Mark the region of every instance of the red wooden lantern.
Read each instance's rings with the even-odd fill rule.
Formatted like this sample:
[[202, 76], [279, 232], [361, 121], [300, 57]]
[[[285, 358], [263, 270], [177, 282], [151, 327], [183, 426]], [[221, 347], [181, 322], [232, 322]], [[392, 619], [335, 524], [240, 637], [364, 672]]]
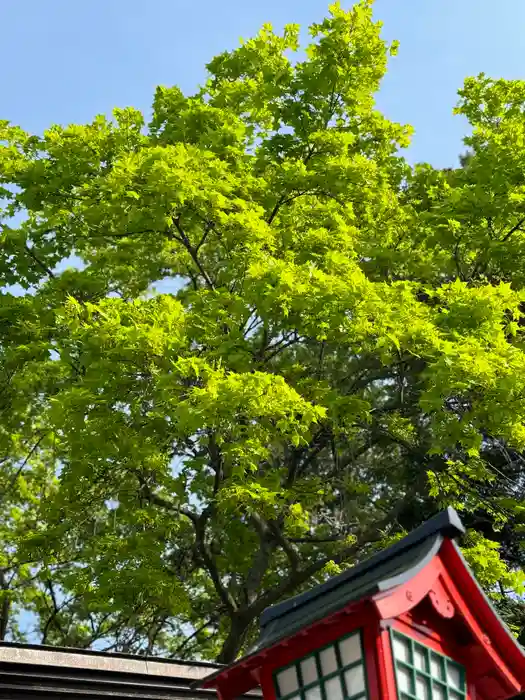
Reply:
[[430, 520], [391, 547], [307, 592], [266, 610], [261, 617], [261, 635], [255, 647], [243, 658], [206, 678], [200, 685], [216, 688], [220, 700], [231, 700], [261, 685], [265, 700], [490, 700], [502, 700], [516, 696], [525, 689], [525, 655], [474, 579], [454, 540], [465, 531], [454, 509], [448, 509]]

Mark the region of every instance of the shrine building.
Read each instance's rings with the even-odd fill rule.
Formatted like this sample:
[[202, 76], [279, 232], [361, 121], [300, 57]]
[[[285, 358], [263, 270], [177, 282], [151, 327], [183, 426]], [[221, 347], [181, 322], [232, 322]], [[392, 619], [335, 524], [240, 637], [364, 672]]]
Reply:
[[268, 609], [262, 615], [259, 641], [245, 656], [229, 666], [215, 671], [200, 684], [204, 688], [215, 688], [220, 700], [231, 700], [258, 687], [266, 700], [501, 700], [519, 696], [525, 689], [525, 653], [498, 615], [474, 578], [456, 542], [465, 532], [457, 513], [450, 507], [391, 546], [343, 573], [308, 591]]

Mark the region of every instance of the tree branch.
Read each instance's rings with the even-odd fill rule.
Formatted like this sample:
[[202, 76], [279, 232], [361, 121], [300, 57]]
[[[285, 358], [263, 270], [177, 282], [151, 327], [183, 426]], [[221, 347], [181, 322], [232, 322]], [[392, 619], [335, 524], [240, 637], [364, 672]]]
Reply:
[[[171, 235], [170, 237], [181, 242], [189, 254], [209, 288], [212, 290], [216, 289], [213, 282], [206, 271], [203, 267], [198, 257], [197, 250], [191, 244], [186, 234], [182, 228], [180, 221], [180, 216], [172, 217], [173, 223], [180, 236], [175, 236]], [[199, 248], [201, 246], [205, 239], [199, 243]]]
[[219, 615], [213, 615], [210, 617], [190, 635], [186, 637], [184, 641], [171, 652], [168, 656], [168, 658], [180, 658], [180, 654], [185, 650], [189, 643], [193, 640], [202, 632], [208, 627], [212, 624], [217, 621]]
[[512, 234], [518, 230], [522, 230], [521, 227], [525, 222], [525, 217], [523, 217], [523, 218], [519, 220], [517, 224], [512, 227], [504, 236], [501, 240], [500, 242], [505, 242], [509, 239]]
[[276, 216], [283, 205], [290, 203], [296, 199], [307, 194], [311, 194], [315, 192], [311, 190], [305, 190], [289, 196], [283, 195], [279, 198], [274, 207], [267, 220], [267, 224], [271, 225]]
[[[41, 644], [46, 644], [47, 638], [51, 624], [54, 624], [57, 629], [64, 638], [65, 634], [64, 631], [58, 619], [59, 613], [66, 603], [59, 607], [56, 597], [52, 581], [48, 580], [46, 583], [53, 604], [53, 608], [45, 624], [42, 634]], [[71, 602], [68, 599], [67, 603]], [[47, 603], [46, 599], [43, 600]]]
[[259, 597], [252, 607], [252, 612], [255, 617], [261, 613], [265, 608], [276, 603], [285, 595], [291, 593], [313, 576], [322, 571], [325, 566], [331, 562], [339, 564], [358, 554], [365, 544], [376, 542], [382, 538], [384, 530], [392, 524], [409, 501], [413, 500], [413, 494], [407, 494], [386, 516], [375, 525], [364, 531], [356, 541], [334, 556], [323, 558], [307, 566], [303, 569], [299, 569], [294, 572], [285, 580]]
[[47, 435], [47, 432], [40, 436], [40, 437], [35, 444], [31, 449], [22, 463], [15, 473], [11, 478], [9, 483], [7, 487], [1, 495], [1, 498], [4, 499], [15, 485], [18, 478], [29, 461], [38, 448], [41, 443]]
[[263, 578], [267, 570], [273, 546], [269, 536], [269, 529], [267, 524], [259, 514], [253, 513], [250, 517], [259, 538], [259, 547], [253, 559], [252, 564], [246, 578], [244, 587], [247, 603], [251, 604], [254, 600]]
[[292, 574], [298, 570], [300, 561], [297, 553], [290, 542], [286, 538], [281, 531], [278, 524], [274, 521], [270, 521], [269, 526], [273, 536], [278, 544], [280, 545], [289, 561]]
[[344, 534], [331, 535], [333, 536], [322, 537], [308, 536], [295, 538], [288, 538], [288, 541], [295, 544], [319, 544], [332, 543], [340, 541], [346, 538]]
[[24, 245], [24, 250], [29, 256], [51, 279], [55, 279], [56, 277], [52, 270], [45, 265], [33, 252], [26, 243]]
[[203, 564], [207, 570], [214, 585], [216, 591], [230, 616], [234, 614], [238, 608], [236, 601], [226, 587], [221, 579], [220, 573], [210, 549], [209, 545], [206, 541], [205, 529], [207, 520], [206, 510], [199, 518], [196, 524], [195, 529], [198, 551]]
[[9, 586], [6, 580], [4, 569], [0, 569], [0, 588], [3, 594], [0, 612], [0, 641], [4, 641], [7, 633], [9, 622], [11, 602], [7, 593]]
[[291, 338], [287, 338], [267, 347], [266, 350], [271, 351], [269, 355], [263, 356], [262, 361], [269, 361], [275, 357], [284, 350], [296, 344], [300, 340], [298, 336], [296, 330]]

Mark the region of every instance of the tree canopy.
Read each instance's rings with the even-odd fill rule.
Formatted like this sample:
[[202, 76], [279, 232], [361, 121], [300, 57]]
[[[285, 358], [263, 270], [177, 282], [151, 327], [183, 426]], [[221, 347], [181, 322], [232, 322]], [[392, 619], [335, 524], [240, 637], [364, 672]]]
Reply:
[[412, 131], [379, 113], [373, 101], [396, 45], [384, 42], [368, 0], [346, 10], [334, 4], [327, 18], [310, 28], [311, 43], [303, 50], [295, 24], [276, 34], [269, 24], [254, 38], [210, 61], [206, 84], [189, 98], [176, 87], [156, 89], [149, 124], [137, 109], [115, 109], [112, 120], [99, 116], [87, 125], [52, 126], [42, 135], [32, 135], [6, 121], [0, 122], [0, 283], [0, 494], [0, 636], [21, 639], [20, 612], [32, 612], [38, 641], [132, 652], [231, 660], [253, 640], [261, 610], [357, 562], [450, 503], [461, 510], [469, 529], [463, 548], [478, 577], [518, 635], [525, 623], [522, 593], [525, 472], [525, 82], [476, 77], [465, 80], [456, 110], [472, 127], [460, 166], [440, 171], [428, 164], [410, 166], [403, 155]]

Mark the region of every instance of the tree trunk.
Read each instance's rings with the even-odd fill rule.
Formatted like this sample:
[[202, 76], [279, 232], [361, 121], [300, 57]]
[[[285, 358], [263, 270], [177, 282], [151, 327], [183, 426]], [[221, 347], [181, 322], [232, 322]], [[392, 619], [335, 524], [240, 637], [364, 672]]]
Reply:
[[232, 616], [230, 630], [223, 644], [220, 652], [217, 658], [217, 662], [223, 664], [230, 664], [235, 660], [240, 650], [249, 627], [253, 620], [253, 616], [241, 615], [243, 616]]
[[10, 609], [10, 601], [8, 595], [7, 596], [8, 587], [6, 583], [5, 572], [1, 570], [0, 577], [0, 587], [4, 594], [0, 611], [0, 641], [4, 641], [6, 637], [8, 628]]

